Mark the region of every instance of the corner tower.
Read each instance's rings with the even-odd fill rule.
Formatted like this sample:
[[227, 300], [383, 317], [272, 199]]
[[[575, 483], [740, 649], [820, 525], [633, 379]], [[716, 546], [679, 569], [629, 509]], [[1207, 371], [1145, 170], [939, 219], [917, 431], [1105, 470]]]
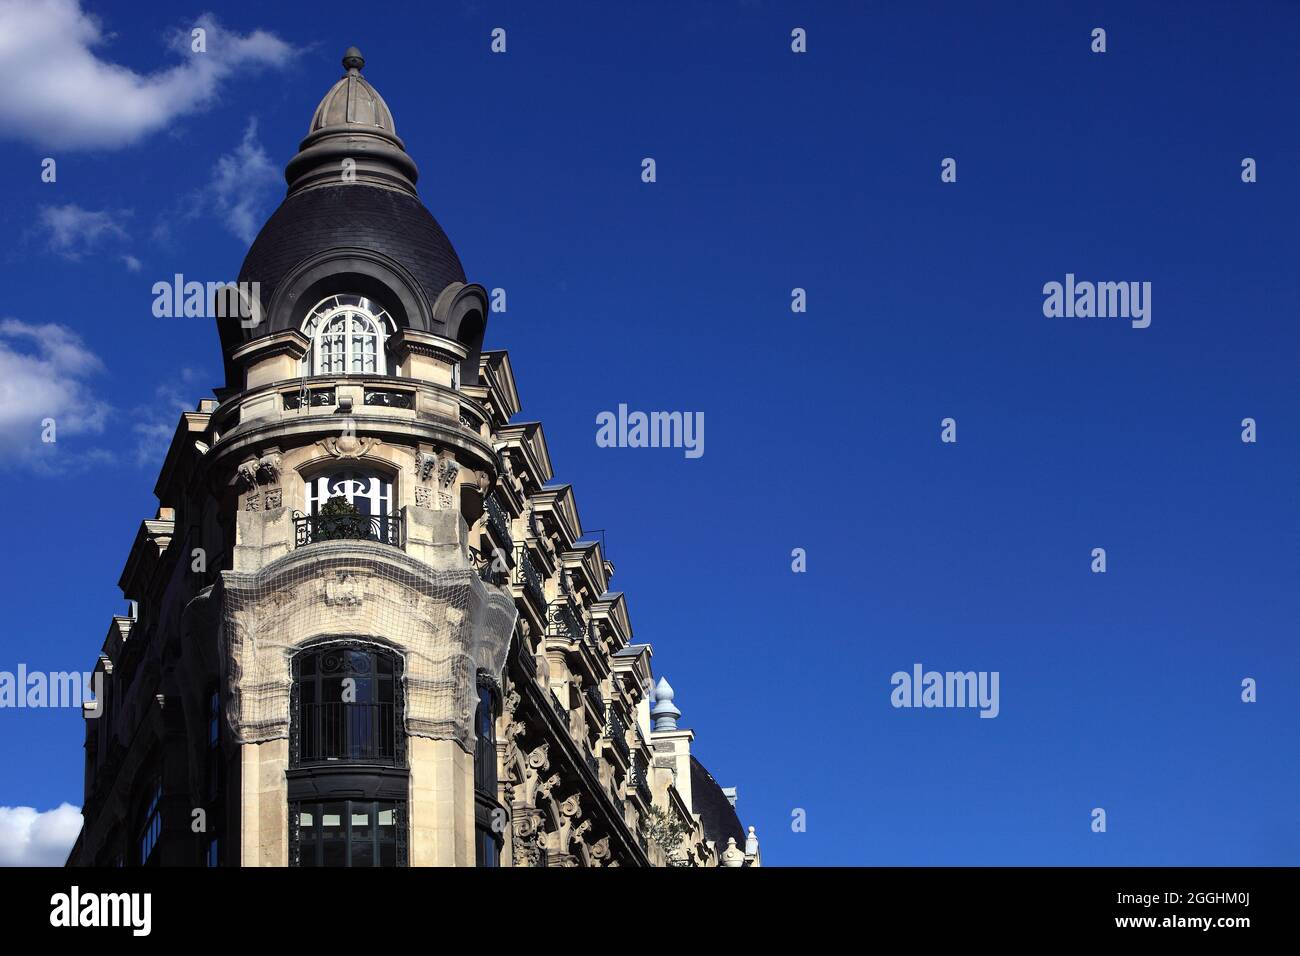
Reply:
[[487, 308], [483, 288], [467, 284], [452, 244], [416, 195], [417, 167], [407, 154], [383, 98], [360, 74], [365, 61], [354, 47], [343, 58], [345, 73], [321, 100], [299, 152], [287, 165], [288, 194], [249, 249], [239, 280], [258, 290], [261, 322], [222, 322], [229, 389], [212, 422], [218, 437], [205, 458], [210, 480], [237, 511], [232, 565], [206, 599], [219, 639], [227, 724], [240, 752], [239, 859], [245, 865], [357, 864], [474, 865], [477, 814], [474, 777], [476, 711], [499, 711], [503, 670], [517, 612], [509, 594], [483, 580], [469, 560], [470, 528], [482, 516], [484, 498], [497, 480], [498, 460], [481, 411], [460, 390], [476, 383]]
[[380, 93], [361, 75], [365, 60], [353, 47], [286, 171], [287, 195], [253, 242], [241, 270], [249, 318], [219, 319], [226, 385], [181, 418], [155, 488], [159, 512], [142, 523], [119, 582], [133, 612], [113, 619], [96, 669], [106, 678], [99, 713], [86, 713], [84, 828], [68, 862], [84, 865], [371, 866], [570, 866], [717, 865], [722, 851], [690, 802], [689, 766], [652, 739], [647, 691], [654, 686], [649, 644], [633, 644], [626, 602], [609, 584], [614, 569], [597, 542], [584, 540], [573, 488], [556, 482], [540, 423], [511, 421], [521, 409], [509, 357], [481, 349], [488, 310], [484, 288], [467, 282], [455, 249], [416, 193], [417, 171]]

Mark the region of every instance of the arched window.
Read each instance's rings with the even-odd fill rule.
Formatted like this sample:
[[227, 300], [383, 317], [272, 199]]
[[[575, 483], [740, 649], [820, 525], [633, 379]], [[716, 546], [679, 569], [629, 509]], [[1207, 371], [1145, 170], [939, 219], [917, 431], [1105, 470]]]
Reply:
[[303, 359], [302, 374], [331, 375], [366, 374], [387, 375], [384, 345], [388, 332], [394, 327], [390, 315], [376, 303], [362, 296], [339, 294], [324, 299], [309, 312], [303, 324], [303, 332], [311, 341], [311, 349]]
[[338, 763], [363, 763], [401, 767], [405, 756], [401, 688], [401, 660], [394, 654], [377, 648], [334, 645], [299, 653], [293, 660], [293, 685], [290, 741], [292, 766]]
[[391, 515], [393, 508], [393, 484], [384, 476], [371, 471], [351, 469], [321, 474], [305, 482], [306, 495], [305, 504], [307, 513], [313, 515], [320, 514], [322, 506], [332, 498], [343, 498], [362, 515], [384, 517]]
[[405, 866], [407, 862], [407, 776], [402, 656], [386, 648], [363, 642], [337, 642], [305, 648], [292, 658], [288, 781], [290, 866]]
[[393, 485], [387, 476], [370, 470], [349, 469], [326, 472], [305, 480], [305, 515], [295, 511], [295, 539], [297, 547], [320, 541], [347, 539], [371, 540], [399, 547], [403, 547], [401, 514], [394, 512]]

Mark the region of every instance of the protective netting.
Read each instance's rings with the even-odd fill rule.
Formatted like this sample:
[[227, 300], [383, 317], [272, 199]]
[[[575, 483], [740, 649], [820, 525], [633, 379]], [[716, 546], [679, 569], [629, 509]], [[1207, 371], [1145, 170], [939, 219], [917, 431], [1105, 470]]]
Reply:
[[390, 648], [403, 657], [405, 721], [409, 735], [458, 740], [469, 751], [474, 747], [473, 719], [477, 702], [476, 672], [500, 681], [517, 612], [511, 595], [482, 581], [473, 568], [437, 570], [395, 549], [333, 540], [294, 551], [254, 572], [223, 571], [221, 641], [229, 691], [228, 719], [240, 742], [259, 742], [288, 736], [292, 682], [291, 657], [306, 645], [322, 645], [331, 641], [363, 641]]

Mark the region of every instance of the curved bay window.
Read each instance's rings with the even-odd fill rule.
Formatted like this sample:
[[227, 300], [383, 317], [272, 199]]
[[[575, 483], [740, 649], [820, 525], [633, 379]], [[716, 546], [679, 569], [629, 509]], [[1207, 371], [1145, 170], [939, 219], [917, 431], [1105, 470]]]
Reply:
[[397, 653], [370, 643], [350, 642], [316, 646], [302, 650], [293, 658], [290, 718], [290, 766], [287, 772], [289, 805], [289, 862], [291, 866], [407, 866], [406, 796], [408, 791], [402, 676], [403, 660]]
[[291, 811], [290, 828], [296, 836], [296, 865], [307, 867], [396, 867], [406, 865], [404, 805], [396, 800], [347, 800], [304, 801], [294, 805]]
[[309, 312], [301, 328], [312, 344], [311, 350], [303, 359], [302, 375], [387, 374], [384, 346], [388, 331], [393, 328], [392, 318], [378, 304], [363, 296], [342, 294], [325, 298]]
[[475, 797], [475, 837], [476, 865], [482, 867], [498, 867], [501, 839], [499, 823], [504, 812], [497, 800], [497, 753], [495, 725], [499, 710], [499, 696], [494, 686], [481, 678], [478, 684], [478, 703], [475, 720], [476, 739], [474, 769]]
[[365, 763], [396, 767], [405, 765], [405, 744], [400, 657], [385, 650], [356, 645], [335, 645], [301, 652], [294, 659], [290, 743], [291, 767], [337, 763]]

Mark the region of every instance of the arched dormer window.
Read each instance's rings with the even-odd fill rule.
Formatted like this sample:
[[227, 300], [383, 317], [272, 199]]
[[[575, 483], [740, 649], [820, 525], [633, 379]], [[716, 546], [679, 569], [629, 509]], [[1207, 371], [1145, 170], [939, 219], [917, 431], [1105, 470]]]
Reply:
[[311, 341], [311, 348], [303, 360], [302, 374], [327, 375], [368, 374], [387, 375], [385, 341], [393, 326], [392, 318], [378, 304], [363, 296], [340, 294], [325, 298], [309, 312], [301, 330]]

